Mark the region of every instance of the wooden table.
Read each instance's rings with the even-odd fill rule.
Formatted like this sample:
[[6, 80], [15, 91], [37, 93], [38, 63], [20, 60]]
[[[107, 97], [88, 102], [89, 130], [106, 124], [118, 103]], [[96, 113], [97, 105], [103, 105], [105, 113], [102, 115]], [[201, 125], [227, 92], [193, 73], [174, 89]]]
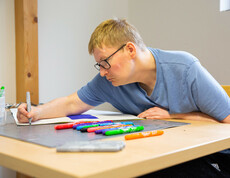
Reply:
[[[178, 164], [190, 160], [210, 154], [230, 147], [230, 124], [224, 124], [200, 121], [184, 121], [182, 122], [187, 122], [192, 124], [174, 128], [166, 129], [164, 134], [160, 136], [126, 141], [126, 146], [122, 151], [113, 153], [57, 153], [55, 148], [49, 148], [1, 136], [0, 137], [0, 165], [9, 168], [27, 175], [38, 177], [56, 177], [54, 178], [63, 177], [67, 178], [70, 177], [129, 177], [139, 176]], [[113, 138], [109, 140], [124, 140], [124, 136]], [[182, 120], [173, 120], [178, 121]]]

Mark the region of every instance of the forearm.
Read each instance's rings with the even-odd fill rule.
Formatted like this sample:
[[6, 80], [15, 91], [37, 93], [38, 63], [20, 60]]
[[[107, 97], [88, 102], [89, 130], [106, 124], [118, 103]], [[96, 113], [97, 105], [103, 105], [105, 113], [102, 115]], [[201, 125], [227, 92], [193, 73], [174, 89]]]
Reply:
[[139, 114], [138, 117], [149, 119], [165, 119], [174, 118], [188, 120], [196, 120], [218, 122], [213, 118], [206, 114], [199, 112], [182, 113], [174, 114], [168, 114], [170, 113], [166, 110], [158, 107], [153, 107]]
[[63, 97], [51, 101], [45, 104], [41, 105], [37, 107], [39, 110], [39, 119], [50, 118], [59, 117], [63, 117], [67, 115], [69, 111], [68, 110], [68, 99], [67, 97]]
[[174, 114], [170, 114], [171, 119], [172, 118], [175, 118], [189, 120], [205, 121], [217, 122], [219, 122], [210, 116], [201, 112], [190, 112], [192, 113], [188, 113]]
[[230, 124], [230, 115], [229, 115], [221, 122]]
[[73, 114], [79, 114], [87, 110], [92, 108], [93, 107], [86, 104], [81, 101], [76, 93], [73, 94], [65, 97], [62, 97], [51, 101], [43, 105], [38, 106], [39, 112], [39, 119], [50, 118], [58, 117], [62, 117]]

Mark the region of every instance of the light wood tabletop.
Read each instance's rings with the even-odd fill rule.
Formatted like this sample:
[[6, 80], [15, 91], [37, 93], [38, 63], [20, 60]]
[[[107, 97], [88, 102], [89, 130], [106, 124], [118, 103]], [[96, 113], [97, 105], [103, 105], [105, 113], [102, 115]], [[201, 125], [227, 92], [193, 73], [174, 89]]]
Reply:
[[[169, 121], [187, 122], [192, 124], [163, 130], [164, 134], [160, 136], [131, 140], [126, 141], [126, 146], [122, 151], [106, 153], [57, 153], [55, 148], [50, 148], [5, 137], [0, 136], [0, 165], [30, 176], [39, 177], [56, 177], [54, 178], [63, 177], [67, 178], [70, 177], [129, 177], [139, 176], [162, 169], [190, 160], [210, 154], [219, 151], [226, 149], [230, 147], [230, 124], [222, 124], [213, 122], [176, 120], [174, 119]], [[123, 136], [111, 138], [110, 140], [125, 140]]]

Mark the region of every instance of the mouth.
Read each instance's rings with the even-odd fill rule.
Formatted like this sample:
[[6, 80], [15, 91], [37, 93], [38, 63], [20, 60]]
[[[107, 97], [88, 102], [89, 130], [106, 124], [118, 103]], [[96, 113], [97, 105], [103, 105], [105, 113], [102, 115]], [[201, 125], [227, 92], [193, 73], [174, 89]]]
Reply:
[[111, 78], [107, 78], [108, 81], [112, 82], [114, 80]]

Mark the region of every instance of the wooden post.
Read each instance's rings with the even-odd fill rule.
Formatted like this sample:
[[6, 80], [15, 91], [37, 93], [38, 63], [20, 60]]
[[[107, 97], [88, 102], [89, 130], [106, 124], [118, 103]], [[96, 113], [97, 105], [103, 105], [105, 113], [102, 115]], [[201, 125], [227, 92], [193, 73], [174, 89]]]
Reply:
[[31, 101], [34, 105], [39, 103], [38, 76], [38, 29], [37, 6], [37, 0], [15, 0], [15, 22], [16, 44], [16, 98], [17, 102], [26, 102], [26, 92], [30, 90], [31, 96]]
[[230, 97], [230, 85], [222, 85], [223, 89], [225, 90], [229, 97]]

